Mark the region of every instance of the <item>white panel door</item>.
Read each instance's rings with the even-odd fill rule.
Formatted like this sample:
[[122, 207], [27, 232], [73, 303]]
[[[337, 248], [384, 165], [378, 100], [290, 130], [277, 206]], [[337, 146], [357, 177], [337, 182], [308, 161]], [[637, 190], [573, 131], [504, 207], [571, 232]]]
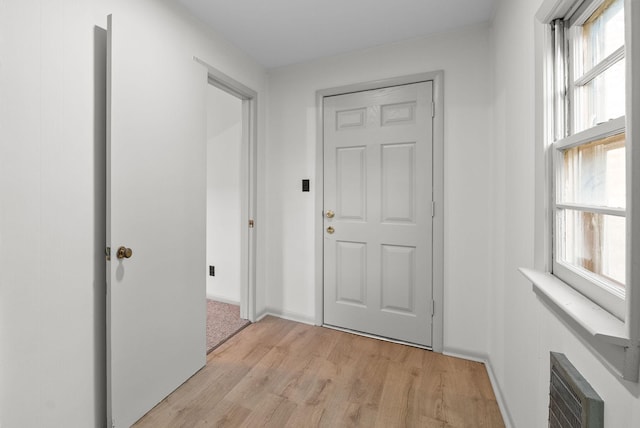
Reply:
[[328, 97], [324, 99], [324, 324], [431, 347], [432, 323], [432, 100], [432, 81]]
[[[107, 362], [109, 427], [128, 427], [205, 365], [205, 261], [206, 145], [205, 98], [207, 79], [206, 69], [194, 62], [191, 55], [167, 44], [166, 37], [157, 37], [143, 30], [128, 17], [117, 16], [109, 20], [108, 53], [107, 244], [110, 248], [110, 259], [107, 263]], [[117, 251], [120, 246], [132, 249], [131, 258], [117, 258]]]

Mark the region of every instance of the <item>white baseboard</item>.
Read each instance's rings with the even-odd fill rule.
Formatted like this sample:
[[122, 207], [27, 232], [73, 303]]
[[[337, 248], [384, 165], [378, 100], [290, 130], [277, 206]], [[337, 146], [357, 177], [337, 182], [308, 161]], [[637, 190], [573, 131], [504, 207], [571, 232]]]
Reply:
[[229, 299], [223, 297], [207, 294], [206, 297], [207, 299], [229, 304], [240, 306], [240, 302]]
[[261, 312], [257, 314], [256, 313], [256, 318], [254, 322], [258, 322], [260, 321], [267, 316], [270, 315], [266, 310]]
[[453, 357], [464, 359], [481, 363], [485, 365], [493, 391], [497, 402], [506, 428], [513, 428], [514, 426], [510, 413], [506, 405], [502, 391], [497, 381], [490, 359], [488, 355], [475, 354], [457, 350], [445, 350], [442, 354]]
[[270, 315], [276, 317], [288, 320], [302, 323], [310, 325], [315, 325], [315, 319], [313, 316], [309, 316], [293, 312], [288, 311], [284, 311], [277, 309], [268, 307], [257, 317], [257, 321], [259, 321], [263, 318]]

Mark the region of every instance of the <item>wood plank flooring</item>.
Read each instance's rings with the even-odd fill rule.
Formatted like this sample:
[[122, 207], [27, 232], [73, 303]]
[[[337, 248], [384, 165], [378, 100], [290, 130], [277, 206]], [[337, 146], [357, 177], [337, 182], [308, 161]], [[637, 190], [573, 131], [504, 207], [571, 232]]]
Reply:
[[135, 428], [152, 427], [371, 427], [500, 427], [504, 426], [484, 365], [423, 350], [271, 317], [249, 326], [207, 356], [207, 365], [135, 424]]

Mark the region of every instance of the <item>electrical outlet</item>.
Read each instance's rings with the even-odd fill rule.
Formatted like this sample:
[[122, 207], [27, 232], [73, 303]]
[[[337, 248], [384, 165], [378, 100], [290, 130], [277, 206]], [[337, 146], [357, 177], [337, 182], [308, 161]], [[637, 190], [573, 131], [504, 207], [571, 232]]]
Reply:
[[215, 276], [215, 267], [213, 266], [209, 266], [209, 275], [211, 276]]

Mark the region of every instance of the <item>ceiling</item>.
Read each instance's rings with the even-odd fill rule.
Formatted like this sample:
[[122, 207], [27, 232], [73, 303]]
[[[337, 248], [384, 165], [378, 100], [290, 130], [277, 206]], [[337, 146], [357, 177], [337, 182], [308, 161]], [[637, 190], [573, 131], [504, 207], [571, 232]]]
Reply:
[[296, 63], [449, 30], [490, 20], [496, 0], [263, 0], [178, 0], [196, 16], [267, 68], [274, 68]]

